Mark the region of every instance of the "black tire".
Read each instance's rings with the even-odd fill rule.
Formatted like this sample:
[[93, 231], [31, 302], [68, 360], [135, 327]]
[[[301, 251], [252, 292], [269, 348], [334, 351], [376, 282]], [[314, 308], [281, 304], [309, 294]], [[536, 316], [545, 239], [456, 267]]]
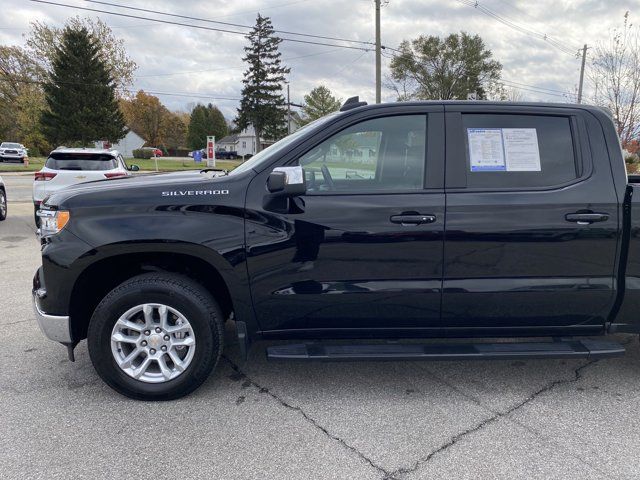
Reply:
[[[217, 363], [223, 350], [223, 326], [224, 320], [220, 309], [211, 294], [202, 286], [189, 278], [180, 275], [161, 273], [150, 273], [137, 276], [126, 281], [111, 291], [100, 303], [94, 312], [88, 328], [88, 347], [91, 360], [99, 376], [111, 387], [119, 393], [134, 399], [159, 401], [176, 399], [191, 393], [205, 381]], [[123, 371], [118, 365], [111, 351], [111, 333], [118, 318], [129, 309], [145, 303], [159, 303], [174, 308], [183, 314], [191, 325], [196, 341], [196, 346], [193, 358], [187, 368], [176, 378], [160, 383], [147, 383], [133, 378]]]
[[34, 205], [34, 219], [36, 227], [36, 228], [40, 228], [40, 219], [37, 214], [37, 213], [39, 209], [39, 205]]
[[6, 219], [8, 210], [7, 209], [7, 204], [6, 193], [4, 189], [0, 188], [0, 221], [4, 221]]

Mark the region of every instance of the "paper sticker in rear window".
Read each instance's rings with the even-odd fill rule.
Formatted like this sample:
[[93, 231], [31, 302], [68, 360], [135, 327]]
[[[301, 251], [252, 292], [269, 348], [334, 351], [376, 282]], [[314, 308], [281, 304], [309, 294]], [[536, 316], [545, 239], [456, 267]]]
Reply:
[[502, 134], [502, 129], [496, 128], [467, 128], [471, 172], [490, 171], [506, 171], [505, 155]]
[[536, 128], [467, 128], [470, 165], [471, 172], [505, 172], [541, 172], [541, 165]]
[[541, 171], [540, 155], [538, 144], [537, 133], [535, 128], [503, 128], [502, 132], [507, 171], [533, 171], [537, 172]]

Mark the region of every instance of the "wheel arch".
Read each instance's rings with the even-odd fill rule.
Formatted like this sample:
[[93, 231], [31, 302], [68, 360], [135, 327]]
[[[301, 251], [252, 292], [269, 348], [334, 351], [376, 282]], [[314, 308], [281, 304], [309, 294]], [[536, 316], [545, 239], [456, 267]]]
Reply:
[[128, 279], [140, 274], [157, 271], [181, 274], [193, 279], [204, 286], [215, 297], [226, 319], [233, 312], [238, 316], [236, 305], [243, 302], [232, 297], [232, 292], [236, 291], [237, 278], [234, 280], [231, 269], [224, 269], [199, 255], [180, 251], [174, 247], [170, 250], [147, 250], [109, 255], [104, 255], [86, 266], [78, 276], [72, 288], [69, 311], [71, 322], [72, 338], [76, 341], [86, 338], [89, 321], [97, 305], [111, 290]]

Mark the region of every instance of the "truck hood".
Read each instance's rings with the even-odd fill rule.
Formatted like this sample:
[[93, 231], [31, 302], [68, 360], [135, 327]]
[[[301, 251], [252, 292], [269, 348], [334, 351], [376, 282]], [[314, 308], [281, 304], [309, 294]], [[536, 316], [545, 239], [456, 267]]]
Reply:
[[194, 170], [160, 174], [143, 174], [126, 177], [93, 181], [73, 185], [53, 194], [44, 200], [43, 205], [48, 206], [58, 206], [76, 197], [96, 197], [96, 196], [121, 199], [128, 196], [131, 192], [139, 192], [151, 188], [155, 190], [180, 191], [189, 191], [204, 183], [210, 185], [221, 185], [226, 183], [231, 179], [220, 171], [202, 171]]

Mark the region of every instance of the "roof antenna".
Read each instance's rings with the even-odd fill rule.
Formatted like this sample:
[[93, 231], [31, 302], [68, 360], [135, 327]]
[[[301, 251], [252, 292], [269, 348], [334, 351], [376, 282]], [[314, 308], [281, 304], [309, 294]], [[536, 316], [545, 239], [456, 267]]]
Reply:
[[367, 104], [367, 102], [363, 101], [359, 101], [359, 96], [355, 96], [347, 99], [340, 109], [341, 112], [345, 111], [362, 106], [368, 105]]

